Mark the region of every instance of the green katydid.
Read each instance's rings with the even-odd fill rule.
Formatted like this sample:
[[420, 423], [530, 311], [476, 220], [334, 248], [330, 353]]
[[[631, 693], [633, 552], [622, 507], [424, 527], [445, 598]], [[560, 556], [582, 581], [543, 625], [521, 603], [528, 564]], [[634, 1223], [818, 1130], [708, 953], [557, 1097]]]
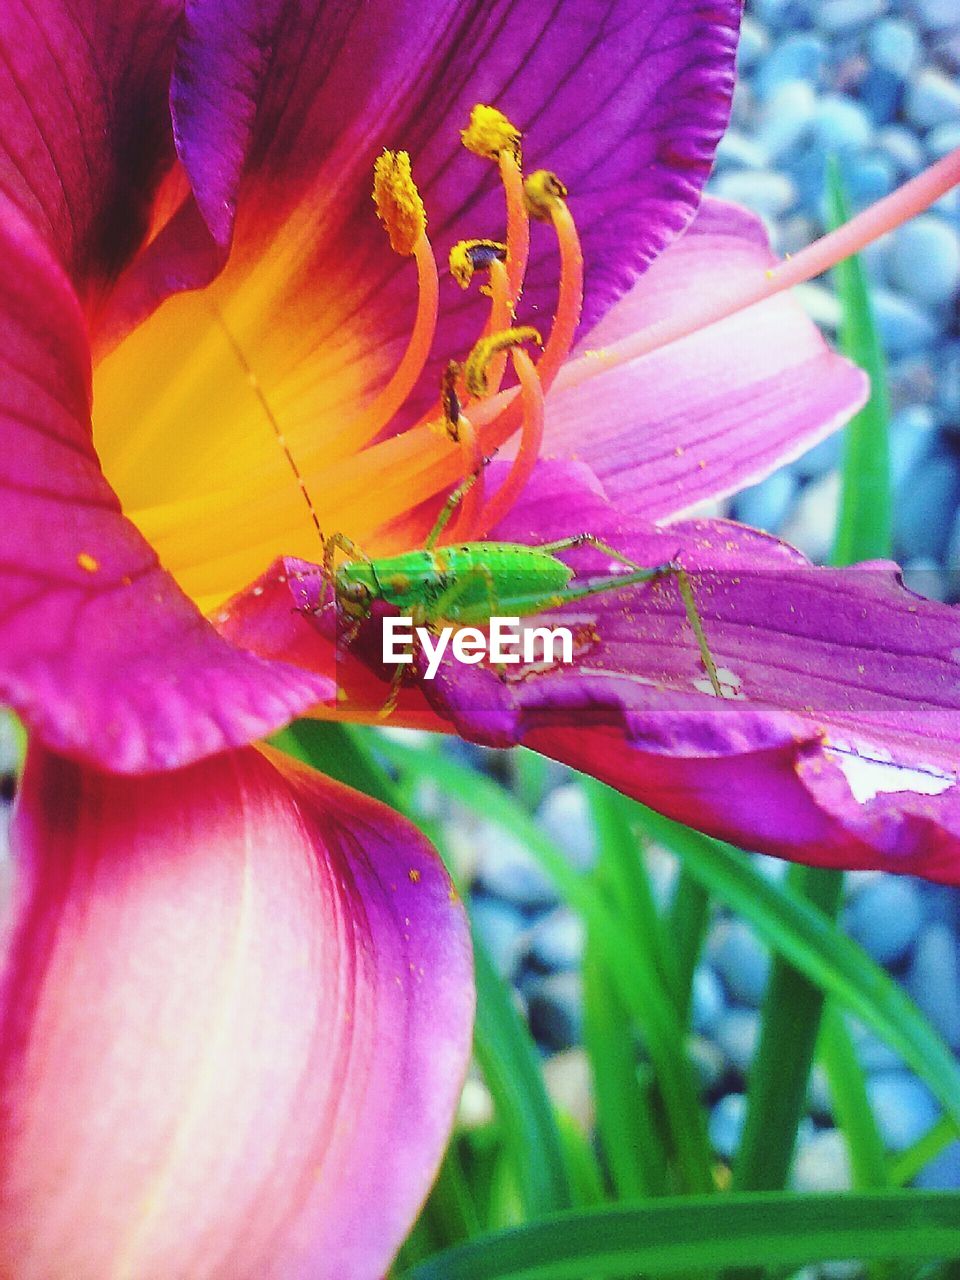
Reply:
[[[306, 484], [259, 383], [220, 315], [217, 316], [243, 367], [298, 484], [323, 547], [322, 579], [332, 589], [334, 606], [351, 621], [354, 631], [369, 617], [377, 600], [411, 617], [413, 624], [437, 631], [444, 625], [485, 627], [493, 616], [529, 617], [601, 594], [674, 577], [714, 694], [724, 696], [687, 573], [675, 559], [652, 567], [638, 564], [592, 534], [584, 532], [541, 544], [476, 541], [437, 547], [441, 535], [480, 472], [467, 477], [448, 497], [421, 549], [373, 559], [341, 532], [325, 536]], [[577, 583], [574, 569], [559, 558], [558, 554], [587, 545], [625, 566], [625, 572]], [[405, 667], [400, 664], [381, 716], [385, 719], [394, 709]], [[338, 550], [347, 558], [335, 565]]]

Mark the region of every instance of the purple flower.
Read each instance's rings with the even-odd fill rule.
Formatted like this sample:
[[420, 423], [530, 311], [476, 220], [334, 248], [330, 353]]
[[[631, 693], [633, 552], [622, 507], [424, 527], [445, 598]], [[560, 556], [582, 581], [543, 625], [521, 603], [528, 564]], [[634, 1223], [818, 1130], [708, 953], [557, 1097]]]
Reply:
[[[665, 322], [771, 264], [761, 233], [745, 213], [699, 200], [730, 101], [738, 4], [466, 5], [44, 0], [7, 5], [0, 23], [3, 461], [0, 695], [27, 720], [31, 746], [14, 829], [15, 876], [3, 930], [0, 1254], [22, 1276], [381, 1276], [404, 1235], [439, 1163], [468, 1055], [473, 1001], [465, 918], [431, 849], [395, 814], [251, 744], [303, 711], [371, 716], [386, 688], [352, 648], [336, 681], [333, 648], [270, 562], [319, 559], [316, 526], [289, 463], [300, 471], [322, 529], [348, 533], [374, 554], [416, 546], [446, 491], [480, 455], [520, 432], [500, 499], [492, 475], [464, 507], [458, 526], [531, 541], [588, 527], [637, 558], [683, 551], [723, 677], [743, 698], [709, 699], [674, 597], [658, 590], [599, 598], [578, 672], [503, 685], [489, 669], [403, 692], [397, 720], [455, 727], [482, 740], [531, 742], [705, 827], [790, 856], [898, 866], [945, 876], [955, 864], [953, 745], [953, 614], [908, 597], [891, 575], [817, 573], [777, 542], [723, 524], [664, 524], [697, 500], [754, 479], [840, 424], [863, 401], [863, 377], [828, 350], [792, 304], [776, 299], [585, 382], [568, 362], [584, 284], [583, 332], [605, 345]], [[373, 162], [384, 146], [409, 151], [435, 247], [507, 235], [489, 270], [492, 303], [439, 277], [418, 213], [394, 253], [369, 200]], [[517, 398], [495, 355], [485, 366], [490, 389], [432, 428], [442, 371], [517, 305], [522, 319], [558, 317], [539, 363], [516, 351]], [[555, 168], [570, 190], [528, 234], [516, 148], [497, 144], [488, 164], [462, 150], [457, 134], [478, 102], [499, 106], [525, 134], [525, 164]], [[919, 783], [869, 800], [843, 769], [872, 752], [885, 776], [937, 778], [941, 793], [918, 795]], [[840, 709], [841, 662], [864, 665], [864, 682]]]

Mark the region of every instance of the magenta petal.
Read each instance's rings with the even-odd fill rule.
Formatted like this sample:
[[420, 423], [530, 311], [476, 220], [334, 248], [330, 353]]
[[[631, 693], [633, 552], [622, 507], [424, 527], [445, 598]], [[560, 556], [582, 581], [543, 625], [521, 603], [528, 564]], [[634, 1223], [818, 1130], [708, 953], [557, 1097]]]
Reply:
[[49, 746], [115, 770], [131, 772], [173, 766], [262, 736], [331, 693], [331, 682], [284, 665], [266, 662], [225, 643], [160, 567], [153, 552], [123, 515], [97, 464], [89, 430], [89, 358], [82, 315], [68, 281], [23, 222], [8, 206], [0, 222], [6, 289], [0, 314], [0, 355], [5, 365], [0, 406], [0, 477], [4, 515], [0, 533], [0, 574], [4, 604], [0, 619], [0, 699], [14, 706]]
[[[797, 302], [783, 294], [565, 392], [557, 390], [549, 398], [545, 447], [551, 454], [581, 458], [592, 467], [619, 510], [658, 520], [671, 517], [704, 499], [725, 496], [757, 481], [843, 425], [863, 403], [869, 390], [864, 373], [831, 351]], [[617, 339], [681, 316], [709, 294], [722, 296], [746, 274], [767, 270], [775, 261], [759, 219], [735, 206], [708, 198], [690, 227], [599, 324], [580, 349], [601, 348]]]
[[172, 155], [167, 97], [179, 0], [5, 0], [0, 31], [0, 191], [17, 206], [54, 250], [84, 293], [109, 281], [137, 247], [145, 231], [158, 167]]
[[0, 1067], [5, 1102], [0, 1123], [0, 1270], [21, 1280], [98, 1280], [117, 1275], [229, 1280], [380, 1280], [418, 1211], [442, 1155], [469, 1056], [473, 1007], [470, 947], [465, 917], [438, 859], [421, 834], [382, 806], [274, 755], [247, 749], [154, 777], [121, 780], [35, 750], [29, 761], [13, 834], [14, 888], [2, 929], [4, 969], [0, 997]]
[[[454, 4], [372, 3], [357, 7], [283, 6], [231, 2], [228, 22], [218, 0], [195, 0], [179, 47], [172, 93], [179, 150], [211, 233], [223, 243], [237, 206], [237, 260], [263, 251], [297, 200], [304, 200], [314, 241], [296, 240], [297, 278], [259, 321], [267, 338], [293, 305], [317, 352], [345, 346], [358, 361], [373, 354], [375, 370], [389, 367], [408, 336], [416, 274], [391, 252], [370, 201], [372, 161], [383, 146], [410, 150], [441, 265], [454, 240], [504, 234], [504, 199], [492, 165], [464, 152], [458, 136], [476, 102], [494, 102], [527, 132], [526, 165], [555, 167], [569, 185], [586, 258], [586, 324], [594, 321], [691, 218], [728, 116], [740, 5], [734, 0], [631, 3], [619, 0], [602, 11], [579, 0], [549, 10], [536, 3]], [[487, 303], [445, 277], [436, 358], [425, 375], [423, 397], [434, 397], [441, 363], [468, 350], [483, 324]], [[537, 226], [524, 298], [525, 313], [541, 319], [555, 307], [557, 266], [553, 234]], [[161, 263], [151, 262], [151, 280], [124, 283], [146, 309], [164, 275]], [[181, 253], [168, 285], [186, 278]], [[298, 378], [310, 367], [307, 352], [296, 361]], [[124, 313], [136, 315], [135, 299], [123, 298]], [[239, 183], [242, 154], [247, 153], [247, 177]]]
[[[644, 565], [663, 564], [678, 555], [691, 572], [698, 606], [726, 697], [714, 697], [673, 581], [667, 580], [581, 601], [548, 617], [572, 626], [579, 653], [575, 667], [539, 672], [513, 668], [504, 682], [492, 672], [445, 662], [435, 682], [423, 682], [423, 691], [439, 714], [448, 716], [462, 735], [501, 746], [523, 743], [594, 774], [672, 817], [746, 847], [806, 862], [847, 867], [878, 867], [960, 883], [960, 678], [960, 612], [916, 597], [901, 585], [894, 566], [871, 565], [842, 570], [814, 569], [798, 552], [763, 534], [726, 522], [688, 522], [660, 530], [620, 515], [582, 481], [583, 471], [558, 464], [540, 466], [528, 500], [495, 535], [536, 542], [587, 529]], [[604, 557], [591, 552], [570, 560], [592, 575], [611, 571]]]

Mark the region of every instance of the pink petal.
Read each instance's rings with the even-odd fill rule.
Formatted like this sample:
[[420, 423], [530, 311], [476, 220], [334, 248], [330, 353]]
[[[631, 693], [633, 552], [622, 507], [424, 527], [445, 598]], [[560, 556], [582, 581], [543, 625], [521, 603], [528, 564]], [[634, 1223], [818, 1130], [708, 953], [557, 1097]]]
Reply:
[[[388, 246], [370, 200], [372, 161], [384, 146], [410, 151], [441, 264], [456, 239], [504, 234], [503, 197], [492, 166], [464, 152], [458, 136], [476, 102], [494, 102], [527, 132], [526, 165], [555, 167], [569, 184], [586, 251], [588, 320], [596, 319], [692, 217], [729, 113], [740, 6], [733, 0], [716, 3], [618, 0], [603, 11], [581, 0], [550, 10], [530, 0], [494, 3], [370, 3], [355, 7], [191, 0], [175, 63], [172, 98], [178, 150], [212, 239], [223, 248], [237, 216], [237, 252], [244, 261], [264, 251], [293, 205], [303, 200], [310, 241], [298, 244], [297, 278], [260, 322], [268, 335], [293, 307], [301, 330], [308, 317], [313, 361], [364, 320], [357, 359], [372, 354], [387, 367], [408, 333], [413, 281]], [[192, 268], [208, 279], [212, 261], [198, 252], [197, 219], [187, 216], [148, 252], [115, 299], [114, 329], [148, 312], [161, 293], [187, 284]], [[469, 348], [482, 325], [487, 305], [445, 279], [439, 351], [427, 379], [433, 397], [442, 361]], [[525, 299], [528, 312], [549, 315], [555, 300], [556, 252], [551, 236], [537, 229]], [[295, 370], [301, 378], [311, 363], [305, 352]]]
[[89, 361], [83, 317], [66, 276], [6, 201], [0, 229], [6, 286], [0, 312], [0, 350], [5, 367], [0, 389], [0, 482], [5, 515], [0, 530], [0, 576], [4, 605], [0, 618], [0, 699], [15, 707], [49, 746], [122, 772], [172, 766], [263, 736], [332, 691], [329, 682], [280, 664], [270, 664], [226, 645], [158, 564], [154, 553], [126, 518], [102, 475], [89, 436]]
[[[706, 636], [724, 687], [724, 698], [714, 697], [675, 585], [670, 579], [581, 600], [538, 620], [572, 627], [576, 663], [545, 671], [510, 668], [504, 680], [488, 667], [466, 667], [447, 657], [433, 682], [421, 679], [405, 690], [395, 721], [433, 727], [440, 721], [465, 738], [504, 748], [521, 743], [592, 774], [672, 817], [750, 849], [821, 865], [882, 868], [960, 884], [960, 677], [960, 611], [924, 600], [903, 588], [894, 566], [879, 563], [842, 570], [818, 569], [780, 541], [726, 521], [691, 521], [661, 529], [621, 513], [609, 503], [585, 464], [541, 463], [522, 502], [493, 536], [533, 544], [589, 531], [641, 564], [656, 566], [678, 558], [689, 568]], [[231, 603], [226, 626], [238, 640], [341, 676], [340, 715], [368, 719], [384, 705], [389, 674], [379, 663], [380, 638], [374, 625], [347, 648], [336, 667], [328, 621], [312, 624], [301, 614], [285, 639], [280, 620], [283, 585], [300, 607], [313, 604], [311, 570], [287, 566], [286, 581], [269, 593]], [[584, 549], [568, 557], [588, 577], [611, 572], [607, 556]], [[491, 484], [504, 475], [504, 464], [492, 464]], [[365, 683], [355, 673], [364, 661], [369, 669]]]
[[172, 152], [166, 92], [181, 0], [5, 0], [0, 38], [0, 188], [58, 255], [85, 297], [111, 280], [139, 245], [146, 230], [150, 205], [160, 164], [169, 165]]
[[[758, 480], [842, 426], [864, 402], [868, 388], [864, 373], [830, 351], [817, 329], [790, 295], [781, 295], [565, 392], [557, 391], [549, 396], [545, 448], [551, 454], [581, 458], [590, 465], [619, 509], [653, 520], [671, 518], [702, 500], [724, 496]], [[629, 333], [640, 332], [667, 317], [681, 316], [708, 292], [722, 295], [746, 273], [766, 269], [775, 262], [759, 219], [735, 206], [708, 198], [690, 228], [605, 317], [579, 349], [599, 349]]]
[[38, 750], [30, 758], [13, 836], [18, 872], [8, 929], [0, 1053], [5, 1098], [0, 1185], [0, 1269], [24, 1280], [102, 1280], [106, 1275], [227, 1280], [298, 1276], [334, 1280], [375, 1280], [382, 1276], [424, 1198], [446, 1141], [469, 1054], [473, 1003], [469, 943], [463, 912], [435, 855], [422, 836], [383, 807], [280, 758], [247, 749], [176, 772], [135, 780], [106, 776]]

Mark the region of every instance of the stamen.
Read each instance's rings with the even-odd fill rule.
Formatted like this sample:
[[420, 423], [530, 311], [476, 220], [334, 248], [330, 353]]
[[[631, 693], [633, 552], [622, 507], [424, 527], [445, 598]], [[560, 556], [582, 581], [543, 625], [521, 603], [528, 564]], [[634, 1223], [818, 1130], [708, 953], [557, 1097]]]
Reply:
[[547, 222], [551, 221], [559, 203], [564, 200], [568, 193], [567, 188], [552, 171], [541, 169], [528, 176], [524, 183], [524, 202], [528, 213], [540, 221]]
[[392, 248], [401, 255], [415, 257], [418, 275], [418, 305], [414, 325], [404, 356], [388, 383], [358, 417], [337, 432], [328, 450], [334, 457], [354, 453], [372, 440], [402, 407], [418, 381], [432, 348], [439, 310], [439, 279], [435, 257], [426, 232], [426, 218], [421, 198], [413, 180], [407, 152], [384, 152], [375, 163], [374, 194], [378, 215], [388, 231]]
[[663, 320], [600, 351], [590, 352], [565, 366], [556, 381], [558, 390], [577, 386], [600, 373], [637, 358], [765, 300], [785, 290], [816, 277], [922, 211], [960, 182], [960, 147], [887, 196], [770, 271], [749, 274], [740, 286], [721, 297], [708, 297], [682, 315]]
[[499, 170], [504, 189], [507, 213], [507, 266], [512, 306], [516, 307], [519, 301], [526, 272], [529, 255], [530, 237], [529, 217], [523, 196], [523, 178], [519, 163], [512, 153], [503, 150], [499, 159]]
[[475, 239], [460, 241], [451, 248], [449, 256], [449, 265], [451, 273], [462, 289], [466, 290], [469, 286], [475, 271], [489, 268], [494, 261], [505, 262], [507, 255], [507, 245], [493, 240]]
[[523, 417], [519, 449], [504, 483], [483, 510], [479, 518], [477, 536], [483, 537], [507, 515], [529, 481], [540, 453], [544, 428], [544, 394], [542, 384], [535, 367], [528, 354], [523, 349], [513, 349], [512, 358], [520, 383]]
[[470, 394], [480, 400], [488, 394], [487, 371], [491, 360], [499, 353], [527, 342], [532, 342], [542, 346], [542, 338], [537, 330], [528, 326], [524, 326], [505, 330], [485, 336], [478, 340], [467, 359], [464, 368], [466, 387]]
[[454, 541], [469, 541], [482, 500], [484, 486], [481, 445], [478, 435], [468, 417], [463, 413], [458, 388], [464, 367], [452, 359], [446, 366], [442, 380], [440, 401], [443, 412], [445, 435], [459, 447], [462, 458], [462, 478], [474, 475], [478, 478], [465, 494], [457, 511], [453, 529], [449, 536]]
[[473, 107], [468, 125], [461, 132], [461, 140], [466, 149], [481, 157], [498, 161], [502, 152], [510, 153], [520, 167], [522, 134], [501, 111], [488, 105], [478, 104]]
[[417, 241], [425, 234], [427, 222], [425, 208], [413, 178], [409, 154], [405, 151], [394, 152], [385, 150], [375, 161], [373, 195], [378, 217], [388, 231], [392, 250], [403, 256], [412, 256]]

